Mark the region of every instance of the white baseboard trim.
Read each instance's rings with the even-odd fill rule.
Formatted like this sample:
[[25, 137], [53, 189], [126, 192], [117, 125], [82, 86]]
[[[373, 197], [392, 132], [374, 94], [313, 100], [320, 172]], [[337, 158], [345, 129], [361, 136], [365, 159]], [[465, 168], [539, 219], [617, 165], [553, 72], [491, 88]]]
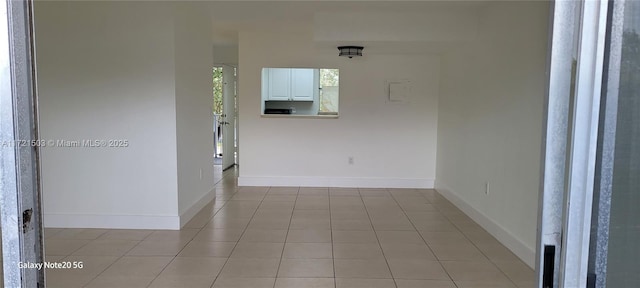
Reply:
[[43, 218], [44, 220], [44, 227], [49, 228], [90, 228], [113, 229], [144, 229], [167, 230], [180, 230], [180, 218], [177, 216], [171, 216], [131, 215], [101, 215], [79, 214], [45, 214]]
[[180, 215], [180, 227], [182, 228], [187, 223], [201, 210], [208, 204], [215, 199], [215, 190], [211, 189], [208, 193], [204, 194], [201, 198], [191, 205], [192, 206]]
[[443, 196], [451, 202], [487, 231], [531, 268], [535, 269], [536, 255], [535, 248], [530, 247], [503, 227], [472, 206], [445, 185], [438, 183], [436, 190]]
[[315, 177], [281, 177], [259, 176], [240, 176], [238, 179], [238, 186], [263, 186], [322, 187], [349, 187], [372, 188], [415, 188], [434, 189], [434, 179], [412, 178], [349, 178]]
[[45, 228], [88, 228], [111, 229], [142, 229], [165, 230], [178, 230], [182, 227], [198, 213], [202, 208], [215, 199], [215, 192], [213, 189], [204, 195], [189, 208], [179, 216], [147, 215], [106, 215], [84, 214], [44, 214], [43, 220]]

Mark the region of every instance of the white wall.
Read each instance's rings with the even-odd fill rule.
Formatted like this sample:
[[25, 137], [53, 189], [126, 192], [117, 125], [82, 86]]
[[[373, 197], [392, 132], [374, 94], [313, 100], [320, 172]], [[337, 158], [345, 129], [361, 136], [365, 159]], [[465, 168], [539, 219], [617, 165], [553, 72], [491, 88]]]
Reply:
[[[491, 6], [482, 11], [477, 41], [447, 54], [443, 57], [439, 107], [438, 132], [437, 174], [436, 188], [478, 222], [526, 262], [533, 267], [535, 254], [542, 131], [549, 6], [546, 2], [506, 2]], [[489, 193], [485, 196], [485, 182], [489, 182]]]
[[238, 62], [238, 46], [218, 45], [213, 45], [214, 57], [214, 63], [217, 65], [225, 64], [233, 66], [237, 66]]
[[[438, 57], [415, 55], [366, 55], [361, 58], [338, 57], [337, 49], [320, 49], [314, 45], [312, 32], [304, 31], [265, 31], [241, 32], [239, 36], [240, 76], [239, 88], [240, 148], [240, 185], [347, 186], [374, 187], [432, 187], [435, 176], [437, 105], [440, 63]], [[262, 67], [340, 68], [340, 115], [338, 119], [261, 118], [261, 71]], [[413, 81], [412, 93], [406, 103], [388, 103], [385, 88], [385, 80], [405, 79]], [[348, 156], [354, 156], [354, 165], [348, 165]]]
[[[465, 41], [476, 36], [478, 16], [476, 12], [478, 8], [452, 5], [435, 5], [429, 9], [416, 9], [416, 11], [404, 11], [400, 12], [391, 10], [380, 12], [371, 12], [337, 11], [314, 13], [314, 41], [344, 41], [357, 43], [374, 41], [379, 43], [434, 42], [450, 42]], [[381, 45], [373, 45], [377, 49]]]
[[176, 111], [178, 178], [178, 201], [182, 224], [184, 224], [215, 196], [212, 190], [214, 185], [213, 172], [213, 111], [212, 78], [213, 56], [211, 52], [212, 43], [211, 34], [211, 25], [210, 16], [206, 10], [201, 8], [198, 3], [180, 4], [176, 10], [175, 33], [175, 63]]
[[[201, 86], [193, 90], [185, 88], [193, 82], [202, 81], [205, 76], [192, 80], [184, 80], [181, 74], [177, 79], [175, 74], [190, 71], [189, 78], [195, 75], [190, 66], [203, 64], [193, 63], [183, 54], [196, 53], [211, 56], [210, 46], [191, 49], [175, 43], [184, 27], [174, 30], [175, 10], [170, 4], [133, 2], [37, 2], [35, 7], [37, 63], [41, 138], [46, 139], [76, 140], [89, 139], [128, 139], [129, 148], [46, 148], [42, 150], [42, 168], [44, 221], [46, 227], [85, 227], [177, 229], [180, 225], [180, 215], [195, 197], [209, 191], [204, 180], [196, 188], [182, 185], [178, 196], [178, 185], [186, 180], [183, 175], [193, 173], [182, 165], [194, 157], [190, 154], [178, 153], [190, 148], [190, 141], [182, 139], [192, 137], [194, 130], [182, 128], [204, 113], [194, 112], [194, 116], [184, 117], [184, 109], [193, 103], [190, 95], [202, 92]], [[211, 120], [204, 119], [208, 128], [204, 133], [211, 133]], [[178, 207], [179, 195], [185, 204]], [[204, 136], [192, 140], [211, 139]], [[195, 149], [199, 152], [203, 150], [199, 144]]]

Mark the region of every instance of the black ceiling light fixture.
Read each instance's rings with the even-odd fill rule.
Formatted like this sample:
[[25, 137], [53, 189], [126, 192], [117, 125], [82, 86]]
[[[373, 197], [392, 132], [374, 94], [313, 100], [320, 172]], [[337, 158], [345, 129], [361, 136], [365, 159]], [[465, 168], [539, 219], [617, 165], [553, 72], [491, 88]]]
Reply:
[[360, 46], [339, 46], [338, 49], [340, 51], [339, 56], [345, 56], [349, 58], [353, 58], [355, 56], [362, 56], [362, 51], [364, 47]]

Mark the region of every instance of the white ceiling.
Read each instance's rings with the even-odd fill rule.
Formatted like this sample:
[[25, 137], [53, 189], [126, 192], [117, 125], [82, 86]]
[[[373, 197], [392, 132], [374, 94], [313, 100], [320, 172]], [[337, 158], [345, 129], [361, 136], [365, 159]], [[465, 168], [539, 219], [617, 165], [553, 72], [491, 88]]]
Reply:
[[[413, 15], [415, 19], [420, 19], [420, 15], [424, 14], [424, 25], [433, 25], [433, 21], [429, 22], [429, 16], [444, 12], [454, 16], [458, 11], [461, 18], [470, 13], [474, 13], [493, 2], [483, 1], [328, 1], [306, 1], [216, 1], [208, 3], [212, 18], [214, 46], [235, 46], [238, 42], [238, 32], [245, 30], [270, 30], [275, 31], [306, 30], [312, 33], [318, 30], [318, 23], [314, 24], [315, 17], [332, 13], [347, 15], [351, 13], [362, 15], [368, 13], [372, 15], [383, 13], [401, 15], [405, 13]], [[380, 51], [392, 51], [404, 53], [437, 52], [446, 49], [446, 43], [437, 43], [433, 41], [380, 41], [386, 39], [370, 39], [373, 41], [363, 41], [367, 39], [358, 39], [361, 44], [367, 42], [368, 46], [377, 45]], [[317, 46], [325, 46], [335, 49], [337, 43], [346, 41], [330, 41], [324, 40], [317, 42]], [[359, 23], [361, 27], [368, 27], [367, 23]]]

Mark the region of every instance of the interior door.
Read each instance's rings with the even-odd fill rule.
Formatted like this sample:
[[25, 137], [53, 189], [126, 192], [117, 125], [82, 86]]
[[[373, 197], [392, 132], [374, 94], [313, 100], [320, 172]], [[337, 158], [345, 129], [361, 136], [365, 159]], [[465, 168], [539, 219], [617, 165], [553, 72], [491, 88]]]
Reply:
[[223, 136], [222, 137], [223, 153], [222, 166], [223, 170], [232, 167], [235, 163], [235, 158], [236, 150], [234, 141], [235, 137], [236, 102], [235, 101], [236, 94], [235, 83], [236, 81], [235, 68], [227, 65], [223, 65], [223, 111], [221, 123]]

